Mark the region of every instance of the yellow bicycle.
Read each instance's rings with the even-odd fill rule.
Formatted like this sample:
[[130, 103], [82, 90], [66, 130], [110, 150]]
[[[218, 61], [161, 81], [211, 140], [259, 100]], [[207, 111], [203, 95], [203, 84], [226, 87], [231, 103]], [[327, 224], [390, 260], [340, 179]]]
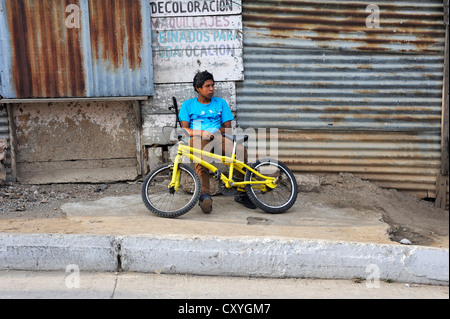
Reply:
[[[149, 173], [144, 180], [142, 188], [142, 198], [145, 205], [149, 210], [160, 217], [175, 218], [187, 213], [195, 206], [199, 199], [201, 190], [201, 185], [199, 177], [193, 168], [183, 163], [183, 157], [188, 158], [195, 163], [199, 163], [208, 169], [214, 174], [214, 178], [219, 181], [219, 185], [224, 195], [230, 195], [236, 192], [246, 192], [250, 200], [260, 209], [268, 213], [277, 214], [285, 212], [293, 206], [297, 198], [298, 191], [295, 177], [289, 168], [279, 161], [272, 159], [264, 159], [248, 165], [236, 159], [236, 147], [238, 143], [244, 143], [248, 140], [248, 135], [232, 135], [224, 134], [225, 137], [231, 139], [234, 144], [232, 157], [222, 156], [201, 150], [182, 143], [179, 144], [177, 154], [172, 163], [165, 164]], [[228, 175], [224, 173], [203, 158], [211, 158], [229, 167]], [[245, 176], [243, 181], [235, 181], [232, 174], [236, 169]]]

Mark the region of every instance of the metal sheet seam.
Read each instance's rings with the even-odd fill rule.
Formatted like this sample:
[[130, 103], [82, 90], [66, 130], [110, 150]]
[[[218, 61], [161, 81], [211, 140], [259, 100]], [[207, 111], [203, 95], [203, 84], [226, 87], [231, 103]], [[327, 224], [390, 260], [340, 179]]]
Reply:
[[[0, 68], [0, 98], [6, 96], [12, 96], [15, 92], [11, 92], [7, 84], [12, 80], [8, 77], [11, 73], [12, 64], [11, 61], [11, 54], [10, 50], [3, 49], [0, 58], [1, 59], [0, 64], [3, 68]], [[8, 48], [10, 41], [10, 34], [8, 24], [6, 17], [6, 11], [5, 0], [0, 0], [0, 48]]]
[[[81, 8], [82, 15], [81, 22], [82, 26], [81, 41], [81, 45], [84, 50], [82, 50], [84, 63], [83, 68], [84, 66], [84, 73], [86, 77], [86, 83], [93, 83], [93, 69], [91, 56], [92, 48], [91, 50], [90, 31], [89, 7], [88, 2], [90, 0], [79, 0]], [[86, 96], [93, 96], [94, 92], [91, 90], [93, 89], [90, 85], [86, 85]], [[95, 92], [95, 95], [98, 96], [98, 92]]]

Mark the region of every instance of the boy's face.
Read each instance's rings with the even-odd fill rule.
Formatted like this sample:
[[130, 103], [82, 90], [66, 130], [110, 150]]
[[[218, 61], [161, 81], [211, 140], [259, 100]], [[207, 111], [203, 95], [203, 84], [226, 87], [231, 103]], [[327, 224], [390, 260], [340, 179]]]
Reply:
[[215, 88], [214, 87], [214, 81], [212, 80], [206, 80], [201, 88], [196, 87], [199, 94], [200, 95], [205, 98], [207, 99], [211, 99], [214, 95]]

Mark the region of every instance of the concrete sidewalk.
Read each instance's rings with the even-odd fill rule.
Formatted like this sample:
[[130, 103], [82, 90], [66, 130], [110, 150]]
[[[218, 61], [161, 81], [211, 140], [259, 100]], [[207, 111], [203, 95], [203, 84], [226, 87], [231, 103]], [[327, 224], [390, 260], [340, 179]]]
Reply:
[[[169, 303], [165, 304], [158, 301], [152, 305], [163, 309], [168, 316], [177, 315], [179, 307], [192, 302], [201, 302], [205, 305], [215, 303], [217, 311], [211, 312], [211, 317], [218, 314], [230, 312], [229, 299], [267, 300], [263, 303], [272, 303], [270, 307], [272, 314], [283, 313], [288, 313], [289, 307], [298, 309], [297, 299], [449, 299], [449, 286], [409, 284], [378, 281], [314, 279], [285, 279], [207, 276], [171, 275], [131, 272], [85, 272], [72, 269], [74, 271], [0, 271], [0, 299], [160, 299], [169, 299]], [[270, 300], [287, 299], [289, 304], [279, 302], [274, 303]], [[223, 304], [219, 304], [221, 300], [225, 300]], [[197, 317], [201, 318], [200, 313]]]
[[279, 215], [270, 215], [258, 210], [249, 210], [234, 202], [232, 197], [214, 197], [214, 212], [210, 215], [203, 215], [198, 207], [180, 218], [172, 220], [159, 218], [150, 214], [142, 203], [139, 195], [110, 197], [93, 202], [66, 204], [62, 207], [68, 218], [16, 220], [0, 220], [3, 225], [0, 235], [0, 270], [64, 270], [70, 265], [75, 265], [85, 271], [130, 271], [156, 273], [225, 276], [247, 276], [277, 278], [312, 278], [333, 279], [374, 278], [412, 283], [448, 285], [449, 269], [449, 258], [448, 249], [419, 246], [406, 246], [391, 242], [387, 234], [388, 225], [373, 211], [353, 211], [350, 207], [338, 208], [300, 200], [289, 212]]

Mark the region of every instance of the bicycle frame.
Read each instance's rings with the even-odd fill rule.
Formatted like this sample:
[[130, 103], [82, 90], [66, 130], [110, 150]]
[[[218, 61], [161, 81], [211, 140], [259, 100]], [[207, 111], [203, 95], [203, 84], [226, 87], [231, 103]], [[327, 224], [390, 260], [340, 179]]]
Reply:
[[[239, 190], [246, 191], [242, 189], [247, 185], [260, 185], [262, 190], [267, 190], [266, 186], [273, 190], [277, 185], [278, 179], [273, 177], [265, 176], [256, 171], [246, 164], [236, 159], [236, 142], [234, 142], [232, 157], [222, 156], [182, 144], [179, 145], [177, 155], [174, 160], [174, 163], [172, 180], [168, 187], [177, 191], [178, 191], [180, 183], [180, 176], [181, 172], [178, 168], [178, 164], [180, 163], [183, 156], [190, 158], [194, 163], [198, 163], [211, 171], [216, 175], [220, 174], [220, 180], [222, 180], [227, 188], [235, 187]], [[244, 169], [248, 170], [264, 180], [258, 181], [251, 181], [235, 182], [233, 179], [233, 172], [235, 169], [244, 174], [246, 173]], [[230, 167], [228, 177], [223, 174], [218, 168], [199, 157], [193, 154], [197, 154], [200, 156], [219, 160], [224, 164]]]

